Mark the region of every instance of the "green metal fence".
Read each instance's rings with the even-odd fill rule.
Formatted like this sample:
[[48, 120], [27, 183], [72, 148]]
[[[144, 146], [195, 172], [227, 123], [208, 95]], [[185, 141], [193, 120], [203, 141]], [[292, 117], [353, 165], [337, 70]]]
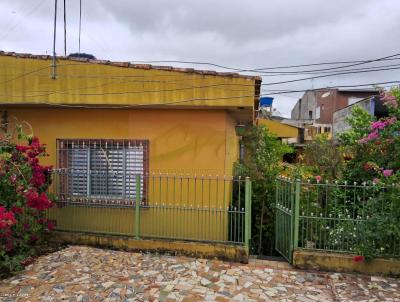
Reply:
[[[47, 215], [49, 219], [55, 221], [56, 229], [63, 231], [129, 236], [137, 238], [153, 238], [238, 244], [248, 246], [250, 235], [251, 182], [248, 178], [244, 178], [157, 174], [143, 175], [137, 175], [129, 179], [125, 179], [125, 187], [132, 188], [129, 192], [125, 190], [119, 196], [116, 189], [100, 192], [97, 185], [95, 195], [89, 189], [84, 195], [77, 185], [77, 179], [85, 179], [76, 171], [64, 169], [54, 171], [51, 192], [56, 200], [55, 206], [48, 211]], [[108, 175], [108, 178], [116, 176]]]
[[330, 183], [324, 182], [292, 180], [287, 178], [279, 178], [276, 183], [276, 249], [291, 262], [293, 250], [297, 248], [302, 249], [367, 254], [378, 256], [385, 256], [396, 257], [400, 256], [400, 189], [397, 185], [385, 186], [363, 183], [359, 184], [355, 183], [337, 182]]

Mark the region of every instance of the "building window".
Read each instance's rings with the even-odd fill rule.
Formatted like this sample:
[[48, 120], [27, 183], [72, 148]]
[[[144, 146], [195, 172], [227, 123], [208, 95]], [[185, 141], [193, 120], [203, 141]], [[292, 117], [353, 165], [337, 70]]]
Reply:
[[58, 194], [61, 201], [67, 201], [97, 203], [130, 204], [134, 204], [136, 197], [136, 174], [141, 176], [140, 188], [141, 202], [145, 201], [146, 197], [147, 182], [145, 177], [148, 173], [148, 141], [144, 140], [111, 140], [99, 139], [67, 140], [59, 139], [57, 142], [59, 184], [58, 189]]
[[330, 131], [330, 127], [326, 126], [324, 128], [324, 133], [329, 133]]
[[313, 117], [313, 112], [311, 111], [309, 111], [309, 119], [312, 119]]

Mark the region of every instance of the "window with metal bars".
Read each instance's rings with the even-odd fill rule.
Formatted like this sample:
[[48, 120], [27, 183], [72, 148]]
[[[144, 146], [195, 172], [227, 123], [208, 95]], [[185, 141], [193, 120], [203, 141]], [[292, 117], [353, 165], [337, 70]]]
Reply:
[[95, 203], [100, 202], [106, 203], [110, 202], [118, 204], [134, 204], [136, 197], [136, 175], [141, 175], [140, 188], [140, 194], [142, 203], [146, 200], [147, 183], [145, 177], [148, 173], [148, 140], [131, 140], [127, 139], [121, 140], [93, 139], [60, 139], [57, 140], [58, 170], [60, 175], [59, 188], [59, 197], [64, 200]]

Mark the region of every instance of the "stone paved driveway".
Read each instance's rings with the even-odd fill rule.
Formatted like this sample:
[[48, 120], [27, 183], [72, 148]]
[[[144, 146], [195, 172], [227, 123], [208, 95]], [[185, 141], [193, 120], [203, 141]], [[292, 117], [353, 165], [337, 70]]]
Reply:
[[40, 258], [19, 275], [0, 282], [0, 301], [7, 301], [303, 301], [400, 301], [400, 280], [386, 278], [328, 273], [317, 273], [278, 268], [272, 265], [263, 265], [256, 263], [245, 265], [214, 260], [207, 260], [182, 257], [164, 256], [106, 250], [87, 247], [73, 246]]

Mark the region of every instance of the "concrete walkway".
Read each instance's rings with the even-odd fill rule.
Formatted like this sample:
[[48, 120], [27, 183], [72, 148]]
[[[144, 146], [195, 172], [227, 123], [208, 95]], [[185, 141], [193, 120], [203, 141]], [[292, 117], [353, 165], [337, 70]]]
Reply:
[[0, 282], [0, 301], [300, 301], [304, 302], [321, 301], [400, 301], [400, 280], [395, 279], [355, 275], [327, 273], [315, 273], [293, 270], [282, 265], [253, 263], [248, 265], [211, 260], [197, 259], [185, 257], [145, 254], [115, 251], [78, 246], [73, 246], [40, 258], [18, 275]]

